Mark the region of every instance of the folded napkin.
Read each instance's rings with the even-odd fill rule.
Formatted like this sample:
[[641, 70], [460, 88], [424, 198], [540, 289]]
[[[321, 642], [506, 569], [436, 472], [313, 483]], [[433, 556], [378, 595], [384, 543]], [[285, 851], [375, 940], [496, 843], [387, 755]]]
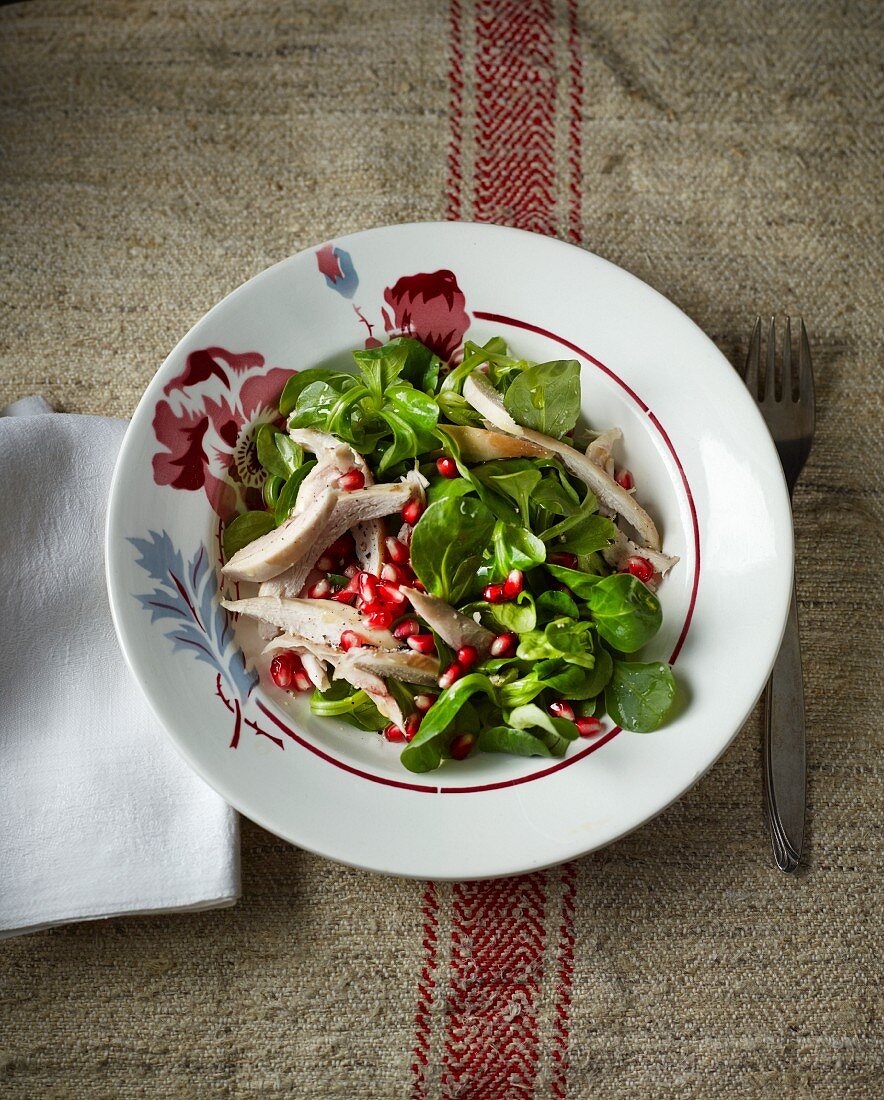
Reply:
[[0, 417], [0, 559], [4, 565], [0, 649], [0, 938], [63, 923], [121, 915], [200, 909], [232, 904], [240, 893], [238, 824], [236, 814], [184, 764], [164, 735], [125, 664], [114, 634], [104, 580], [103, 545], [105, 511], [112, 470], [127, 425], [117, 420], [53, 413], [41, 398], [29, 398], [8, 407]]

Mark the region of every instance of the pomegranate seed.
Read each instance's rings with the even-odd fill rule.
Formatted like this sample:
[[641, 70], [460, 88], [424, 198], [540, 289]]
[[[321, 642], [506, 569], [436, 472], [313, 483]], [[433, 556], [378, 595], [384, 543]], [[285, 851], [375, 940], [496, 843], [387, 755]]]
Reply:
[[645, 558], [638, 556], [631, 556], [624, 561], [619, 572], [629, 573], [641, 581], [646, 583], [652, 579], [655, 571], [653, 565]]
[[391, 722], [383, 731], [385, 737], [389, 742], [398, 743], [406, 740], [406, 734], [401, 728]]
[[469, 645], [465, 645], [458, 650], [456, 656], [457, 663], [466, 671], [473, 667], [479, 661], [479, 651], [473, 646]]
[[453, 479], [459, 476], [457, 465], [454, 459], [446, 456], [437, 459], [436, 465], [440, 475], [447, 479]]
[[294, 680], [294, 685], [298, 692], [312, 692], [314, 688], [313, 683], [304, 671], [299, 671], [295, 673]]
[[625, 490], [630, 490], [634, 488], [634, 479], [630, 470], [626, 468], [621, 468], [615, 471], [615, 482]]
[[368, 603], [375, 603], [377, 600], [377, 579], [370, 573], [364, 571], [359, 573], [358, 578], [358, 592], [361, 599]]
[[335, 565], [335, 561], [329, 554], [324, 554], [316, 561], [315, 568], [324, 573], [326, 573], [334, 571]]
[[289, 688], [296, 673], [301, 667], [301, 662], [293, 652], [283, 652], [274, 657], [270, 665], [270, 675], [275, 685], [281, 689], [285, 690]]
[[354, 547], [353, 535], [347, 532], [338, 539], [326, 549], [325, 554], [336, 560], [341, 560], [350, 556]]
[[417, 652], [425, 654], [431, 654], [435, 652], [435, 642], [432, 634], [422, 634], [418, 633], [407, 637], [407, 645], [412, 649]]
[[492, 584], [487, 586], [483, 590], [483, 598], [488, 602], [493, 604], [505, 602], [504, 590], [504, 586], [499, 584]]
[[419, 624], [416, 619], [411, 618], [404, 620], [395, 627], [393, 631], [394, 636], [401, 639], [419, 634], [421, 629]]
[[405, 594], [401, 592], [397, 586], [386, 582], [382, 582], [377, 586], [378, 598], [384, 603], [394, 607], [398, 607], [407, 601]]
[[572, 722], [575, 720], [575, 713], [571, 703], [564, 700], [559, 700], [550, 704], [548, 709], [552, 716], [565, 719]]
[[357, 594], [348, 588], [342, 588], [332, 594], [330, 598], [335, 601], [350, 605], [354, 604], [357, 598]]
[[367, 624], [373, 629], [382, 630], [387, 630], [391, 627], [395, 617], [392, 610], [378, 603], [365, 603], [361, 611], [366, 617]]
[[569, 552], [561, 551], [550, 555], [548, 561], [553, 564], [576, 570], [578, 563], [578, 558], [576, 554]]
[[332, 593], [332, 586], [330, 582], [327, 578], [323, 578], [310, 587], [307, 592], [308, 598], [315, 599], [324, 599], [329, 597]]
[[348, 629], [342, 632], [340, 639], [340, 645], [346, 651], [352, 648], [364, 645], [365, 643], [364, 639], [354, 631]]
[[513, 600], [523, 591], [524, 583], [524, 579], [522, 571], [517, 569], [512, 569], [508, 575], [503, 587], [503, 595], [506, 600]]
[[419, 714], [411, 714], [406, 721], [404, 731], [405, 740], [409, 742], [413, 739], [419, 728], [423, 716]]
[[381, 579], [395, 585], [408, 584], [411, 579], [410, 571], [405, 567], [396, 565], [388, 562], [382, 567], [381, 574]]
[[350, 563], [343, 570], [344, 575], [351, 579], [351, 580], [357, 578], [360, 571], [358, 565], [354, 563]]
[[363, 472], [355, 468], [351, 468], [336, 481], [339, 488], [345, 491], [353, 491], [362, 489], [365, 484], [365, 476]]
[[460, 664], [455, 661], [443, 672], [438, 681], [439, 687], [443, 689], [447, 689], [463, 675], [464, 670]]
[[426, 507], [421, 500], [413, 499], [406, 503], [401, 510], [401, 516], [404, 522], [413, 526], [417, 523]]
[[506, 657], [514, 654], [518, 645], [518, 636], [514, 633], [505, 633], [495, 637], [489, 649], [493, 657]]
[[386, 538], [385, 543], [388, 558], [392, 562], [400, 565], [409, 561], [409, 551], [407, 547], [396, 538], [391, 536]]
[[597, 735], [602, 732], [603, 728], [600, 720], [594, 717], [581, 717], [576, 720], [576, 725], [580, 736], [584, 738], [589, 738]]
[[475, 738], [473, 734], [467, 733], [463, 733], [456, 736], [452, 741], [449, 747], [449, 753], [452, 758], [456, 760], [462, 760], [469, 756], [475, 743]]
[[418, 711], [422, 713], [429, 711], [433, 704], [436, 702], [437, 696], [429, 694], [419, 694], [414, 697], [414, 704]]
[[417, 591], [422, 592], [426, 592], [426, 589], [422, 582], [419, 579], [415, 578], [412, 583], [412, 587], [414, 587]]

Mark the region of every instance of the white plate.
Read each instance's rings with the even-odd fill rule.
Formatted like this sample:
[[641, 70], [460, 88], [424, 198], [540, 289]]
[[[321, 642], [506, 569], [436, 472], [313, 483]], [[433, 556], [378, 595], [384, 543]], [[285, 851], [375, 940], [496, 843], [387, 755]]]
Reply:
[[[671, 303], [629, 274], [592, 254], [543, 236], [488, 225], [444, 223], [396, 226], [360, 233], [301, 253], [260, 274], [217, 305], [180, 342], [147, 388], [128, 429], [114, 476], [107, 523], [107, 583], [121, 647], [158, 717], [187, 761], [236, 808], [263, 826], [302, 847], [350, 864], [401, 875], [459, 879], [513, 874], [549, 865], [597, 849], [647, 821], [689, 788], [726, 748], [749, 713], [770, 671], [784, 626], [792, 574], [792, 534], [787, 493], [775, 451], [760, 416], [732, 368], [700, 330]], [[592, 744], [578, 740], [561, 762], [484, 754], [420, 777], [401, 768], [397, 749], [377, 735], [311, 716], [305, 698], [285, 707], [247, 674], [216, 595], [220, 516], [257, 491], [246, 444], [257, 415], [275, 402], [287, 372], [346, 358], [350, 349], [404, 328], [453, 352], [465, 335], [480, 342], [499, 332], [523, 357], [540, 360], [574, 357], [581, 361], [584, 419], [596, 429], [619, 424], [625, 437], [623, 460], [635, 473], [639, 498], [660, 524], [666, 550], [682, 559], [660, 590], [665, 623], [645, 657], [673, 660], [683, 702], [679, 715], [655, 734], [612, 733]]]

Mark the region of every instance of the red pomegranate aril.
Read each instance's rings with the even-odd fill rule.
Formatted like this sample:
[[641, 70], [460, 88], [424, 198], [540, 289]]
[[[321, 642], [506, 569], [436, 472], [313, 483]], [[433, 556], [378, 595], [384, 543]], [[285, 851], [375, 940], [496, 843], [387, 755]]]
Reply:
[[495, 637], [490, 647], [491, 655], [495, 657], [507, 657], [513, 655], [516, 651], [518, 644], [518, 636], [514, 633], [505, 633]]
[[352, 648], [364, 645], [365, 643], [364, 639], [354, 631], [348, 629], [342, 632], [340, 639], [340, 645], [346, 651]]
[[427, 713], [436, 701], [437, 696], [429, 694], [423, 693], [414, 696], [414, 704], [418, 711], [422, 713]]
[[362, 611], [367, 623], [371, 628], [379, 630], [387, 630], [392, 626], [395, 616], [392, 610], [377, 603], [363, 605]]
[[404, 584], [409, 584], [411, 580], [410, 570], [405, 567], [388, 562], [383, 565], [381, 572], [381, 579], [391, 584], [399, 585]]
[[333, 593], [330, 598], [335, 601], [350, 605], [354, 604], [357, 598], [357, 593], [347, 588], [342, 588]]
[[410, 619], [406, 619], [396, 625], [393, 631], [394, 636], [401, 639], [410, 637], [419, 634], [422, 629], [416, 619]]
[[407, 637], [407, 645], [412, 649], [417, 652], [425, 654], [431, 654], [435, 652], [435, 642], [432, 634], [422, 634], [418, 633]]
[[316, 561], [315, 568], [324, 573], [326, 573], [334, 571], [335, 565], [335, 561], [329, 554], [324, 554]]
[[550, 555], [548, 561], [552, 564], [572, 569], [576, 569], [578, 564], [578, 558], [576, 554], [570, 552], [560, 551]]
[[483, 590], [483, 598], [488, 602], [493, 604], [505, 602], [504, 590], [504, 586], [500, 584], [489, 584]]
[[601, 733], [603, 729], [601, 721], [594, 717], [582, 717], [575, 720], [580, 737], [587, 738], [593, 737]]
[[353, 491], [362, 489], [365, 485], [365, 477], [364, 473], [354, 467], [350, 469], [337, 479], [337, 486], [344, 491]]
[[332, 593], [332, 585], [326, 576], [310, 587], [307, 592], [308, 598], [315, 599], [324, 599], [329, 598]]
[[295, 673], [301, 669], [301, 662], [293, 652], [283, 652], [274, 657], [270, 665], [270, 675], [275, 685], [284, 691], [291, 686]]
[[293, 683], [298, 692], [312, 692], [314, 688], [313, 683], [304, 671], [299, 671], [295, 673]]
[[421, 500], [413, 499], [406, 503], [401, 510], [401, 516], [404, 522], [413, 526], [417, 523], [426, 507]]
[[357, 579], [360, 572], [358, 565], [354, 563], [351, 563], [343, 568], [343, 574], [352, 580]]
[[503, 587], [503, 595], [506, 600], [513, 600], [523, 591], [524, 583], [524, 577], [522, 571], [517, 569], [512, 569], [508, 575]]
[[378, 598], [384, 603], [396, 607], [406, 602], [407, 598], [398, 588], [392, 584], [386, 582], [382, 582], [377, 585]]
[[441, 675], [438, 680], [439, 687], [444, 690], [450, 687], [463, 675], [464, 671], [463, 667], [455, 660]]
[[639, 556], [630, 556], [621, 565], [620, 572], [631, 574], [641, 581], [646, 583], [652, 579], [655, 571], [653, 565], [646, 558]]
[[412, 714], [407, 718], [404, 729], [405, 740], [410, 742], [418, 731], [423, 716], [419, 714]]
[[455, 460], [447, 456], [443, 456], [436, 461], [437, 469], [441, 476], [447, 479], [453, 479], [459, 476], [459, 472]]
[[383, 731], [386, 740], [393, 743], [399, 743], [406, 740], [406, 734], [402, 729], [393, 723], [390, 723]]
[[368, 603], [373, 603], [377, 601], [377, 579], [370, 573], [364, 571], [359, 573], [358, 578], [358, 592], [361, 599]]
[[633, 476], [630, 470], [626, 468], [620, 468], [615, 471], [615, 480], [617, 484], [625, 490], [632, 490], [635, 484]]
[[573, 722], [575, 719], [575, 713], [572, 704], [565, 700], [558, 700], [550, 704], [548, 709], [552, 716], [564, 719]]
[[396, 538], [391, 536], [386, 538], [385, 543], [388, 559], [392, 562], [399, 565], [407, 563], [409, 559], [409, 549], [401, 542]]
[[353, 537], [348, 531], [326, 549], [325, 554], [330, 556], [336, 560], [340, 560], [349, 557], [353, 550], [354, 546]]
[[465, 671], [471, 669], [479, 660], [479, 652], [473, 645], [464, 645], [456, 652], [456, 658], [457, 662]]
[[467, 733], [463, 733], [456, 736], [452, 741], [449, 747], [449, 753], [452, 758], [456, 760], [463, 760], [469, 756], [475, 743], [475, 738], [473, 734]]

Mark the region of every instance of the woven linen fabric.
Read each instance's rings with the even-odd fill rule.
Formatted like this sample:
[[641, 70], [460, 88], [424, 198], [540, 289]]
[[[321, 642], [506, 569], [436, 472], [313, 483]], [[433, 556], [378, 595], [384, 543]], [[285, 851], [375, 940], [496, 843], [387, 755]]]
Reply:
[[243, 901], [232, 910], [64, 927], [0, 946], [0, 1088], [7, 1097], [520, 1097], [868, 1097], [880, 1095], [880, 775], [881, 309], [882, 7], [873, 0], [792, 4], [543, 0], [330, 0], [235, 3], [224, 0], [37, 0], [0, 9], [0, 263], [0, 405], [36, 391], [68, 411], [126, 417], [170, 347], [214, 302], [263, 267], [315, 242], [373, 225], [449, 217], [502, 222], [564, 237], [628, 268], [681, 306], [735, 363], [742, 360], [755, 311], [803, 314], [809, 325], [818, 384], [818, 438], [794, 501], [807, 706], [810, 822], [804, 868], [793, 878], [773, 870], [762, 816], [757, 713], [719, 764], [687, 795], [642, 830], [583, 860], [512, 882], [443, 885], [386, 879], [321, 861], [243, 822]]

